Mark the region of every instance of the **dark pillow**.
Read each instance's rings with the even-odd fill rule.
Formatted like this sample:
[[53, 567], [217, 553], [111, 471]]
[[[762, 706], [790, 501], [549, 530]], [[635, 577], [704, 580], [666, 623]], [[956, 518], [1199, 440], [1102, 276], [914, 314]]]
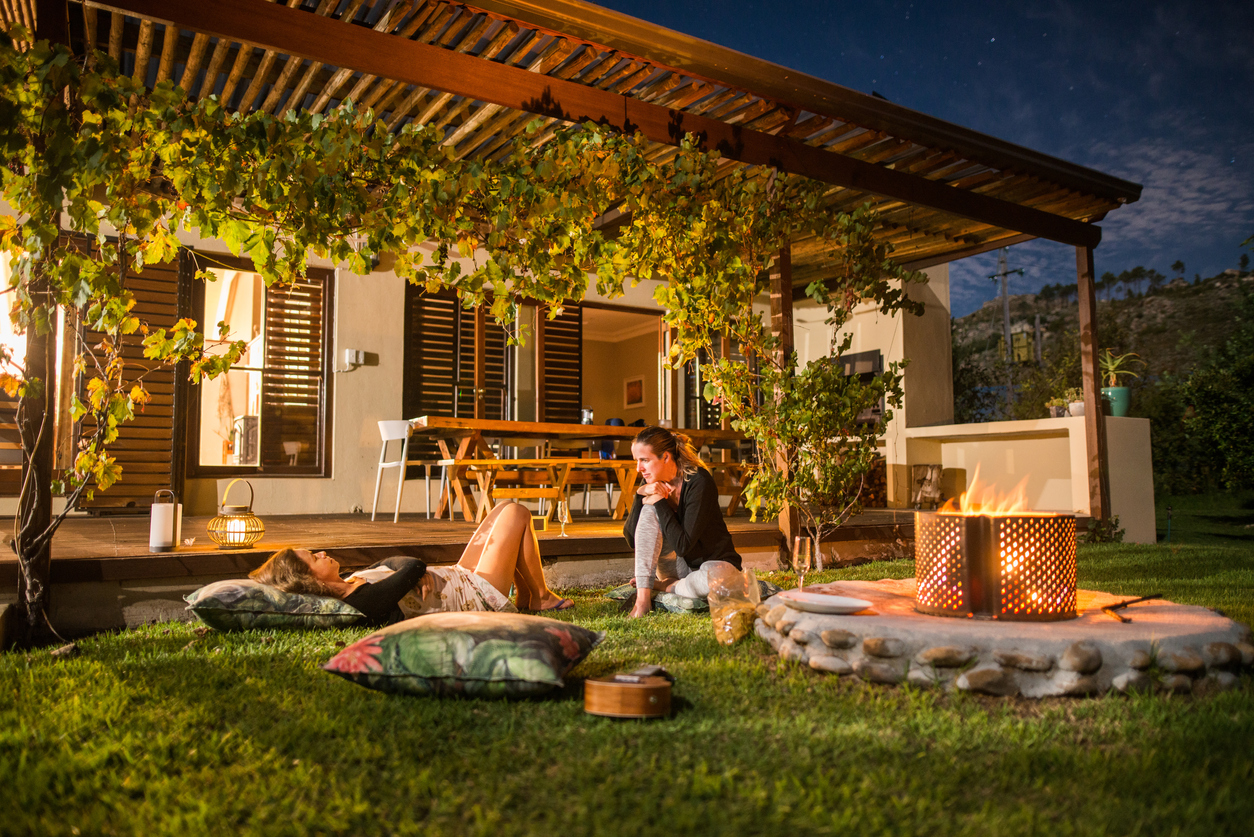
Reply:
[[391, 693], [422, 695], [461, 695], [481, 697], [511, 697], [540, 695], [564, 685], [563, 677], [604, 639], [605, 634], [559, 620], [524, 614], [488, 612], [459, 612], [422, 615], [384, 628], [345, 648], [323, 666], [327, 670], [365, 687]]
[[218, 630], [225, 631], [267, 628], [316, 628], [350, 626], [364, 618], [361, 611], [337, 598], [288, 593], [250, 579], [216, 581], [184, 597], [191, 611], [204, 623]]

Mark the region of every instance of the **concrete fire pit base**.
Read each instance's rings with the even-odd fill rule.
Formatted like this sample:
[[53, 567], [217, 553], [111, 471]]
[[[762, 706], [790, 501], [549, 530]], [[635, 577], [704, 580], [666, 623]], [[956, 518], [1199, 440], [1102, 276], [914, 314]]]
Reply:
[[1177, 693], [1220, 691], [1237, 685], [1239, 672], [1254, 665], [1254, 651], [1248, 628], [1209, 609], [1156, 600], [1133, 605], [1119, 611], [1133, 621], [1123, 624], [1099, 609], [1127, 598], [1081, 589], [1078, 594], [1078, 618], [1059, 622], [1023, 622], [927, 616], [914, 611], [915, 579], [870, 582], [848, 581], [808, 586], [806, 590], [869, 600], [873, 607], [854, 615], [824, 615], [793, 610], [777, 596], [761, 604], [755, 630], [785, 659], [803, 663], [820, 672], [856, 676], [868, 682], [971, 691], [993, 695], [1030, 697], [1098, 695], [1113, 689], [1123, 692], [1156, 690]]

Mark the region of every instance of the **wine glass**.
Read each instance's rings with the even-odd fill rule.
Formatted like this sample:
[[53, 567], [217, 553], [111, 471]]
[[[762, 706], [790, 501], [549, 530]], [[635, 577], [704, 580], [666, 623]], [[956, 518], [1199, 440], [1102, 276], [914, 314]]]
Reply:
[[556, 509], [558, 520], [561, 525], [560, 537], [568, 537], [565, 531], [565, 527], [570, 521], [570, 514], [569, 501], [563, 498], [559, 500]]
[[815, 567], [815, 558], [813, 541], [809, 537], [799, 536], [794, 539], [792, 555], [792, 565], [798, 576], [798, 592], [803, 591], [805, 574]]

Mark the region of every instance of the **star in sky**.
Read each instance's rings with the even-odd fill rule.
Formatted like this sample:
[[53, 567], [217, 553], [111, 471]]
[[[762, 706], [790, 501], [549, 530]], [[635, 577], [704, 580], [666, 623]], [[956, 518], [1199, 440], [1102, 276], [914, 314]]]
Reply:
[[[639, 0], [601, 0], [600, 5], [867, 93], [875, 91], [897, 104], [1144, 185], [1141, 201], [1113, 212], [1102, 222], [1103, 242], [1094, 253], [1098, 271], [1118, 272], [1140, 264], [1170, 275], [1169, 264], [1182, 259], [1189, 275], [1211, 276], [1237, 264], [1243, 242], [1254, 230], [1254, 4], [1208, 0], [1186, 3], [1073, 2], [1000, 4], [965, 2], [832, 4], [829, 0], [683, 2], [661, 4]], [[1069, 246], [1033, 241], [1010, 249], [1011, 267], [1025, 267], [1026, 276], [1013, 282], [1012, 293], [1035, 291], [1044, 284], [1075, 281], [1074, 253]], [[995, 293], [986, 277], [995, 270], [996, 253], [951, 263], [951, 298], [956, 316], [977, 308]]]

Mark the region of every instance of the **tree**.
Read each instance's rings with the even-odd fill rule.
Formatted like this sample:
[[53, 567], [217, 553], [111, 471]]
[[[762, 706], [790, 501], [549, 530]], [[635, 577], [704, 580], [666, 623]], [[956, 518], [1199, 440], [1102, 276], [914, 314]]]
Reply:
[[1177, 274], [1178, 278], [1183, 279], [1186, 269], [1185, 263], [1181, 260], [1176, 260], [1171, 266], [1171, 270]]

